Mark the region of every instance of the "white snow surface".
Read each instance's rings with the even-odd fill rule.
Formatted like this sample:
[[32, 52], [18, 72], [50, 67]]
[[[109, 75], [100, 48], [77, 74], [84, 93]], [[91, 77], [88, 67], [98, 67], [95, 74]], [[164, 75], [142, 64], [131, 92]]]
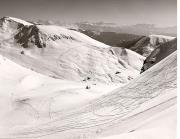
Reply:
[[[27, 32], [23, 32], [22, 29], [17, 29], [17, 25], [15, 23], [15, 28], [8, 28], [9, 24], [8, 22], [4, 25], [7, 25], [7, 30], [3, 30], [3, 33], [0, 32], [0, 54], [25, 67], [30, 68], [37, 72], [44, 74], [51, 77], [68, 80], [79, 81], [85, 81], [89, 77], [91, 82], [99, 83], [117, 83], [124, 84], [128, 82], [136, 77], [140, 74], [140, 70], [143, 65], [144, 57], [130, 50], [124, 49], [122, 52], [120, 47], [117, 55], [112, 54], [110, 50], [112, 47], [104, 44], [93, 39], [83, 34], [76, 31], [66, 29], [58, 26], [48, 25], [38, 25], [33, 28], [30, 27]], [[23, 48], [23, 46], [15, 41], [14, 37], [16, 33], [20, 33], [20, 41], [23, 34], [25, 38], [27, 38], [28, 43], [24, 46], [28, 46], [27, 48]], [[40, 48], [36, 45], [35, 41], [39, 41], [39, 43], [47, 45]], [[23, 50], [24, 54], [20, 54]], [[32, 32], [31, 34], [32, 29], [36, 29]], [[38, 40], [34, 41], [35, 37]], [[32, 36], [29, 39], [28, 36]]]
[[[3, 97], [1, 98], [8, 97], [13, 100], [11, 101], [16, 101], [17, 96], [17, 100], [29, 99], [30, 100], [31, 98], [37, 100], [41, 99], [41, 95], [46, 95], [51, 99], [58, 99], [53, 102], [55, 102], [61, 100], [59, 107], [59, 110], [62, 109], [69, 107], [74, 103], [74, 105], [77, 104], [93, 99], [101, 95], [110, 91], [114, 88], [116, 88], [120, 86], [119, 84], [106, 85], [102, 84], [98, 84], [98, 86], [94, 85], [90, 82], [87, 82], [83, 83], [64, 80], [56, 79], [37, 73], [19, 65], [0, 55], [0, 95]], [[91, 89], [87, 90], [86, 87], [87, 85], [91, 86]], [[106, 92], [102, 92], [102, 88], [106, 88]], [[71, 100], [71, 102], [68, 102], [67, 99]], [[67, 106], [68, 107], [64, 107], [63, 104]]]
[[98, 138], [101, 139], [160, 139], [158, 138], [165, 139], [176, 139], [176, 105], [174, 105], [159, 113], [158, 113], [154, 116], [150, 118], [149, 122], [145, 124], [141, 127], [140, 127], [134, 131], [133, 132], [125, 133], [118, 135], [113, 135], [113, 136]]
[[[139, 72], [144, 59], [145, 58], [136, 53], [126, 49], [113, 49], [80, 33], [59, 27], [55, 26], [51, 26], [37, 25], [42, 40], [43, 36], [53, 37], [57, 35], [66, 37], [53, 41], [53, 39], [46, 41], [47, 45], [45, 48], [37, 48], [33, 43], [29, 43], [30, 48], [23, 48], [13, 40], [14, 36], [19, 30], [17, 30], [17, 24], [9, 24], [4, 25], [5, 29], [0, 30], [0, 120], [0, 138], [23, 139], [31, 138], [46, 139], [102, 139], [130, 138], [139, 139], [155, 139], [160, 137], [164, 139], [175, 138], [176, 108], [176, 73], [177, 69], [176, 52], [167, 57], [139, 76]], [[20, 20], [12, 18], [12, 20], [26, 24]], [[127, 84], [132, 78], [136, 79]], [[157, 42], [154, 38], [152, 43]], [[24, 54], [20, 53], [24, 50]], [[87, 86], [91, 88], [86, 89]]]
[[150, 35], [149, 36], [153, 38], [154, 37], [162, 38], [171, 40], [175, 38], [176, 37], [162, 35], [152, 34]]
[[[9, 89], [8, 93], [5, 91], [1, 92], [1, 108], [2, 106], [0, 125], [4, 125], [0, 129], [0, 137], [5, 138], [36, 138], [47, 139], [51, 138], [56, 139], [60, 138], [63, 139], [86, 138], [93, 139], [100, 137], [111, 136], [118, 133], [125, 137], [130, 135], [121, 134], [134, 131], [135, 137], [145, 137], [152, 133], [157, 133], [155, 129], [151, 130], [151, 127], [157, 129], [161, 137], [164, 137], [162, 131], [161, 127], [155, 125], [149, 126], [148, 122], [154, 121], [152, 118], [162, 114], [165, 118], [169, 119], [169, 113], [165, 114], [171, 106], [176, 105], [176, 52], [175, 52], [150, 69], [144, 72], [139, 78], [120, 88], [114, 90], [108, 94], [86, 103], [78, 107], [62, 110], [58, 110], [62, 103], [61, 97], [58, 97], [62, 92], [53, 93], [52, 88], [46, 89], [46, 82], [42, 87], [38, 89], [37, 87], [42, 85], [42, 78], [41, 82], [37, 81], [37, 86], [25, 87], [24, 85], [20, 90], [30, 89], [31, 92], [26, 91], [20, 92], [15, 89], [14, 86], [8, 88], [7, 85], [11, 86], [12, 82], [17, 83], [16, 78], [12, 79], [10, 69], [14, 69], [13, 71], [20, 72], [18, 76], [22, 75], [24, 77], [23, 73], [26, 71], [21, 71], [11, 67], [8, 71], [7, 67], [3, 65], [2, 67], [6, 67], [3, 71], [0, 79], [7, 78], [6, 80], [2, 80], [1, 83], [6, 85], [1, 86], [1, 90]], [[163, 131], [167, 131], [168, 136], [175, 137], [173, 127], [169, 130], [163, 125]], [[47, 81], [52, 84], [56, 80], [57, 86], [60, 85], [59, 80], [53, 79]], [[27, 76], [27, 80], [37, 80], [37, 78]], [[22, 80], [18, 80], [21, 86], [26, 78], [22, 78]], [[156, 123], [163, 123], [158, 118], [154, 118], [159, 122]], [[141, 131], [145, 135], [139, 135]], [[3, 64], [4, 58], [2, 58], [1, 63]], [[33, 93], [34, 90], [40, 93]], [[5, 70], [8, 74], [5, 75]], [[27, 70], [31, 73], [33, 71]], [[73, 96], [71, 93], [69, 97]], [[46, 78], [50, 78], [43, 75]], [[73, 87], [73, 93], [75, 90]], [[156, 136], [152, 136], [153, 139]], [[42, 89], [45, 91], [39, 90]]]
[[172, 40], [176, 38], [175, 37], [169, 36], [160, 35], [152, 34], [153, 35], [149, 35], [150, 39], [150, 43], [153, 45], [156, 45], [160, 43], [164, 43]]
[[68, 36], [70, 36], [81, 42], [82, 42], [93, 45], [97, 47], [98, 47], [106, 48], [111, 47], [105, 44], [95, 40], [86, 35], [76, 31], [67, 29], [65, 28], [59, 27], [61, 26], [49, 25], [39, 25], [37, 26], [40, 30], [40, 31], [48, 35], [58, 35], [62, 34]]
[[12, 20], [18, 23], [20, 23], [24, 25], [33, 25], [33, 24], [28, 22], [24, 20], [18, 19], [20, 18], [11, 17], [7, 17], [7, 18]]

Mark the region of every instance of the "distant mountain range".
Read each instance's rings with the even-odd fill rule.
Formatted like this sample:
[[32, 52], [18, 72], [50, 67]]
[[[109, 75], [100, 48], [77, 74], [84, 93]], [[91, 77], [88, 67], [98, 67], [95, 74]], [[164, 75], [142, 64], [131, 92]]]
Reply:
[[[119, 26], [113, 23], [107, 23], [101, 22], [93, 23], [87, 22], [71, 23], [63, 23], [59, 22], [45, 21], [40, 20], [36, 22], [39, 24], [48, 24], [46, 25], [55, 24], [60, 25], [71, 30], [75, 30], [87, 35], [87, 36], [111, 46], [116, 47], [121, 47], [130, 49], [146, 57], [155, 49], [158, 45], [168, 41], [176, 37], [177, 33], [177, 31], [176, 33], [177, 27], [175, 26], [171, 27], [167, 27], [161, 28], [151, 24], [139, 24], [128, 26]], [[156, 42], [152, 43], [152, 39], [154, 42], [156, 39]]]
[[91, 31], [97, 34], [103, 32], [107, 32], [122, 33], [133, 34], [146, 36], [147, 35], [155, 34], [160, 35], [174, 36], [175, 38], [177, 35], [177, 26], [161, 27], [159, 27], [153, 24], [140, 24], [121, 26], [114, 23], [97, 22], [97, 23], [86, 22], [70, 23], [66, 23], [58, 21], [59, 22], [48, 21], [38, 20], [37, 23], [44, 24], [54, 24], [67, 27], [72, 29], [88, 31]]

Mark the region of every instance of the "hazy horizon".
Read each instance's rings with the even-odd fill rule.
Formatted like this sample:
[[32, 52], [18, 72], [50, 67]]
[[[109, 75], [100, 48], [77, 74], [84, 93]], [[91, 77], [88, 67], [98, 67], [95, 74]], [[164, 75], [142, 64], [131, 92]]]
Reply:
[[47, 20], [65, 22], [82, 22], [86, 21], [91, 22], [97, 22], [114, 23], [118, 25], [124, 25], [147, 24], [152, 24], [156, 25], [160, 27], [164, 27], [177, 26], [177, 1], [175, 0], [116, 0], [17, 0], [13, 1], [9, 0], [4, 0], [0, 2], [0, 17], [8, 16], [25, 19], [26, 20], [38, 20], [38, 19], [46, 21]]

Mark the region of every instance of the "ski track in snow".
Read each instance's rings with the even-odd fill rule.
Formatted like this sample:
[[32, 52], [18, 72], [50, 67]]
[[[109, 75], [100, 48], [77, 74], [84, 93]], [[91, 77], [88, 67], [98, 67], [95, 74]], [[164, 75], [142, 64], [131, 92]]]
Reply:
[[[148, 122], [154, 122], [153, 117], [157, 117], [163, 113], [168, 112], [176, 106], [176, 51], [139, 76], [139, 71], [144, 59], [145, 58], [136, 53], [126, 49], [114, 49], [81, 33], [56, 26], [37, 25], [34, 29], [38, 29], [41, 40], [46, 35], [46, 48], [34, 48], [34, 44], [27, 44], [34, 49], [28, 49], [20, 48], [12, 39], [18, 30], [19, 24], [28, 27], [34, 25], [25, 21], [11, 17], [7, 17], [2, 30], [0, 30], [0, 40], [3, 42], [0, 45], [0, 110], [0, 139], [23, 139], [34, 138], [47, 139], [51, 138], [56, 139], [92, 139], [101, 138], [99, 139], [129, 138], [133, 136], [138, 137], [142, 133], [144, 128], [149, 126], [156, 127], [155, 125], [148, 124]], [[160, 35], [149, 35], [151, 44], [161, 42], [173, 39], [174, 38]], [[89, 77], [99, 79], [95, 81], [76, 82], [85, 73], [86, 76], [92, 75], [93, 70], [95, 75]], [[147, 135], [155, 132], [148, 128], [143, 132]], [[107, 85], [99, 81], [107, 80], [112, 83]], [[129, 83], [122, 86], [131, 78], [136, 78]], [[121, 85], [114, 84], [116, 81], [120, 81]], [[157, 131], [162, 132], [157, 126]], [[68, 81], [67, 79], [73, 79], [74, 81]], [[92, 88], [86, 89], [87, 85]], [[19, 54], [23, 50], [24, 54]], [[36, 68], [30, 70], [30, 67]], [[175, 121], [174, 117], [171, 121]], [[34, 39], [30, 38], [31, 42]], [[14, 22], [7, 22], [11, 20]], [[115, 75], [116, 73], [121, 75]]]
[[[171, 55], [149, 70], [144, 73], [135, 81], [130, 82], [129, 84], [119, 89], [117, 89], [109, 94], [101, 97], [85, 106], [68, 111], [64, 112], [55, 113], [55, 119], [49, 121], [49, 122], [32, 127], [21, 129], [24, 131], [18, 131], [14, 134], [12, 134], [13, 137], [18, 136], [15, 138], [43, 138], [43, 139], [52, 135], [52, 137], [57, 134], [61, 138], [71, 138], [70, 135], [73, 134], [72, 138], [81, 135], [88, 138], [88, 137], [95, 138], [95, 136], [99, 135], [103, 133], [103, 131], [109, 130], [115, 124], [121, 123], [121, 120], [129, 114], [140, 107], [142, 104], [147, 103], [151, 100], [158, 98], [158, 96], [162, 96], [166, 94], [171, 93], [175, 96], [176, 88], [176, 52]], [[173, 100], [171, 104], [175, 103]], [[162, 101], [157, 103], [163, 103]]]

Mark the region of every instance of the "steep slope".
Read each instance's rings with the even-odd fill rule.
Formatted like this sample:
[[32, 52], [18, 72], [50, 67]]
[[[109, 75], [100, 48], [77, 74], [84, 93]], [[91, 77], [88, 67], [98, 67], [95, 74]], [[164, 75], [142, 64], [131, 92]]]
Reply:
[[2, 45], [4, 40], [5, 41], [6, 41], [11, 38], [19, 31], [17, 30], [25, 26], [29, 26], [32, 25], [32, 24], [23, 20], [18, 19], [16, 18], [8, 17], [4, 17], [0, 19], [0, 40]]
[[27, 22], [23, 20], [11, 17], [4, 17], [0, 19], [0, 34], [3, 36], [5, 36], [5, 34], [9, 34], [9, 37], [14, 37], [14, 38], [18, 43], [22, 43], [23, 45], [22, 44], [23, 47], [27, 47], [27, 44], [26, 43], [35, 43], [36, 46], [41, 48], [46, 46], [40, 42], [42, 41], [45, 42], [48, 40], [54, 40], [52, 41], [59, 40], [65, 38], [67, 39], [74, 40], [86, 43], [91, 45], [95, 45], [99, 47], [109, 47], [109, 46], [92, 39], [89, 37], [83, 34], [76, 31], [66, 29], [59, 26], [55, 26], [51, 25], [48, 26], [44, 25], [38, 25]]
[[99, 42], [83, 34], [76, 31], [66, 29], [59, 26], [55, 26], [51, 25], [48, 26], [44, 25], [38, 25], [34, 26], [28, 26], [21, 29], [17, 35], [16, 33], [15, 39], [16, 39], [18, 43], [23, 44], [22, 46], [24, 47], [28, 47], [28, 42], [35, 43], [39, 48], [46, 47], [46, 45], [44, 44], [42, 44], [42, 42], [53, 41], [61, 40], [61, 39], [66, 42], [63, 43], [74, 41], [84, 43], [91, 45], [94, 45], [98, 47], [105, 47], [105, 48], [109, 47], [109, 46]]
[[[124, 60], [125, 61], [124, 66], [127, 66], [125, 65], [126, 63], [135, 69], [138, 71], [140, 70], [141, 62], [144, 61], [144, 57], [140, 57], [138, 56], [140, 55], [135, 52], [128, 49], [122, 48], [112, 47], [110, 50], [112, 53], [114, 55], [120, 59]], [[121, 63], [122, 64], [123, 66], [123, 63]]]
[[[8, 137], [15, 138], [41, 138], [45, 139], [52, 138], [60, 138], [64, 139], [79, 138], [95, 138], [98, 136], [108, 132], [110, 134], [116, 129], [118, 129], [118, 133], [129, 132], [134, 130], [144, 124], [150, 118], [156, 114], [168, 109], [172, 106], [176, 104], [176, 82], [177, 60], [177, 56], [176, 51], [170, 55], [154, 66], [150, 69], [145, 72], [137, 79], [124, 86], [113, 91], [107, 95], [101, 97], [79, 108], [67, 111], [62, 111], [54, 113], [52, 112], [52, 119], [41, 124], [37, 124], [38, 120], [34, 126], [16, 126], [13, 128], [4, 130], [4, 132], [0, 132], [2, 134], [1, 137], [8, 138]], [[32, 102], [28, 102], [36, 108], [36, 104]]]
[[[69, 30], [58, 26], [48, 25], [35, 25], [30, 23], [18, 28], [14, 29], [15, 33], [11, 33], [8, 39], [1, 39], [0, 54], [4, 55], [17, 63], [49, 76], [56, 78], [78, 81], [87, 81], [87, 79], [92, 82], [115, 83], [125, 83], [139, 75], [144, 59], [144, 57], [134, 53], [132, 53], [128, 50], [124, 49], [124, 51], [128, 51], [134, 58], [138, 59], [138, 67], [134, 67], [130, 60], [131, 58], [122, 54], [121, 56], [114, 55], [111, 51], [111, 47], [107, 45], [97, 41], [83, 34], [73, 30]], [[8, 23], [12, 20], [7, 19], [4, 25]], [[23, 22], [21, 20], [20, 24]]]
[[163, 59], [172, 53], [177, 50], [177, 39], [173, 39], [172, 41], [167, 42], [160, 45], [148, 56], [144, 62], [143, 66], [141, 70], [141, 73], [148, 69]]
[[8, 31], [9, 31], [10, 34], [10, 30], [12, 30], [16, 31], [16, 30], [21, 28], [25, 26], [28, 26], [33, 25], [33, 24], [20, 19], [15, 18], [11, 17], [4, 17], [0, 19], [0, 28], [1, 26], [0, 30], [5, 32]]

